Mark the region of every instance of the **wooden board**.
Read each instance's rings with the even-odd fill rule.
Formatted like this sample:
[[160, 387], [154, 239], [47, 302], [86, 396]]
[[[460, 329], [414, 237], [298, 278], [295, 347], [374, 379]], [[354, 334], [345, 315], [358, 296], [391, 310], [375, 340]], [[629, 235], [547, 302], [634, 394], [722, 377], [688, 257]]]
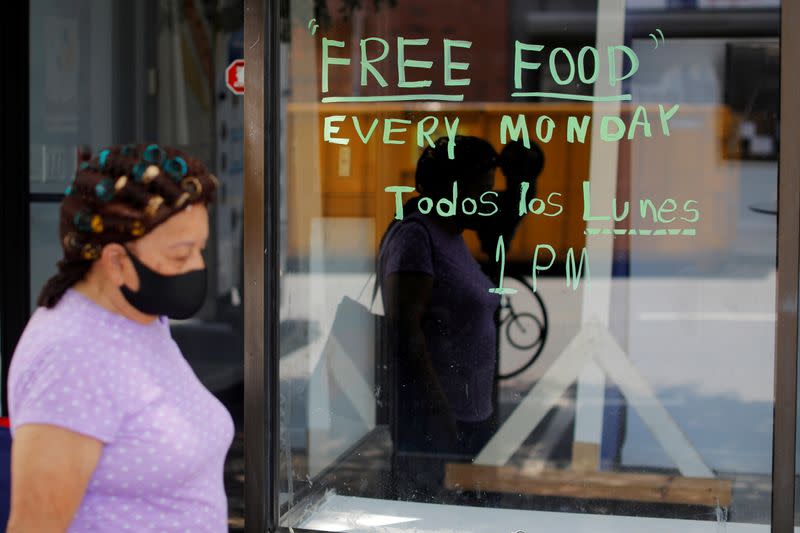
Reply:
[[699, 505], [728, 507], [731, 503], [732, 481], [712, 478], [691, 478], [651, 474], [604, 472], [578, 472], [570, 470], [548, 470], [533, 472], [506, 466], [501, 467], [455, 463], [449, 463], [446, 467], [445, 486], [450, 489], [477, 490], [492, 492], [511, 493], [587, 499], [598, 499]]
[[577, 441], [573, 443], [573, 451], [571, 469], [577, 472], [595, 472], [599, 470], [600, 446], [595, 443], [579, 442]]

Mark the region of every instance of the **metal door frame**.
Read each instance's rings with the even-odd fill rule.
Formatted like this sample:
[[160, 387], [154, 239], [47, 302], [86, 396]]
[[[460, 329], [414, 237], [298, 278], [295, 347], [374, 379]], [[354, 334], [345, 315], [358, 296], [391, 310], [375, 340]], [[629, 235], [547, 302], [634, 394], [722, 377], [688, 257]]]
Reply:
[[800, 35], [797, 29], [800, 18], [800, 2], [783, 0], [781, 11], [781, 79], [780, 126], [781, 148], [779, 155], [778, 194], [778, 263], [776, 296], [775, 398], [773, 436], [772, 509], [772, 532], [789, 533], [794, 529], [795, 454], [797, 399], [798, 317], [798, 277], [800, 273], [800, 151], [796, 147], [800, 137]]

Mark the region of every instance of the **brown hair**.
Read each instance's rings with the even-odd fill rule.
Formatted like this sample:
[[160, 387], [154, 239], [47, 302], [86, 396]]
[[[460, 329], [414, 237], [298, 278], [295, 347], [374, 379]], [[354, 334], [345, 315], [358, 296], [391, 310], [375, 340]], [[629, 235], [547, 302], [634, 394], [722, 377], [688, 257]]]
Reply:
[[72, 183], [65, 192], [66, 196], [61, 204], [59, 233], [64, 256], [58, 263], [58, 272], [46, 282], [37, 300], [38, 305], [53, 308], [69, 288], [84, 277], [107, 243], [123, 243], [137, 239], [189, 205], [200, 203], [207, 205], [213, 202], [218, 184], [217, 180], [202, 163], [178, 150], [153, 144], [110, 146], [100, 151], [94, 158], [81, 164]]

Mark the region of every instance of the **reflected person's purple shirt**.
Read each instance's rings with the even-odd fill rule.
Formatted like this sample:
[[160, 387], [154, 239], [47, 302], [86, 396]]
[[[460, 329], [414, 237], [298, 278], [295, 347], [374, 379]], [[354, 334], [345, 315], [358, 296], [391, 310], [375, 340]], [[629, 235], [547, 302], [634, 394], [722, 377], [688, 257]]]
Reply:
[[9, 405], [12, 436], [21, 425], [32, 423], [51, 424], [93, 437], [105, 443], [101, 456], [69, 532], [178, 531], [227, 533], [227, 502], [223, 481], [224, 460], [234, 433], [232, 418], [223, 405], [203, 386], [173, 341], [164, 317], [144, 326], [105, 309], [73, 290], [69, 290], [53, 309], [38, 308], [28, 324], [13, 357], [9, 377]]
[[432, 221], [429, 217], [418, 212], [412, 212], [388, 234], [381, 257], [380, 273], [383, 279], [394, 272], [423, 272], [435, 278], [429, 308], [423, 319], [422, 327], [427, 347], [455, 418], [462, 421], [473, 422], [485, 420], [492, 414], [492, 391], [497, 357], [495, 313], [499, 305], [499, 296], [488, 292], [494, 286], [471, 254], [461, 234], [448, 233]]

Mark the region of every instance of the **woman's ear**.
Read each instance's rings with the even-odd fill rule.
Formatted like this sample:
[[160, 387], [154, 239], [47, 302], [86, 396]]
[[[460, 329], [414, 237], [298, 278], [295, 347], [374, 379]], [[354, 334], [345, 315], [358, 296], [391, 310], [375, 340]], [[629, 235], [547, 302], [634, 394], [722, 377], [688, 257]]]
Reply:
[[103, 247], [100, 258], [98, 260], [102, 270], [107, 278], [116, 286], [122, 286], [125, 282], [125, 276], [127, 257], [126, 251], [122, 245], [117, 243], [109, 243]]

